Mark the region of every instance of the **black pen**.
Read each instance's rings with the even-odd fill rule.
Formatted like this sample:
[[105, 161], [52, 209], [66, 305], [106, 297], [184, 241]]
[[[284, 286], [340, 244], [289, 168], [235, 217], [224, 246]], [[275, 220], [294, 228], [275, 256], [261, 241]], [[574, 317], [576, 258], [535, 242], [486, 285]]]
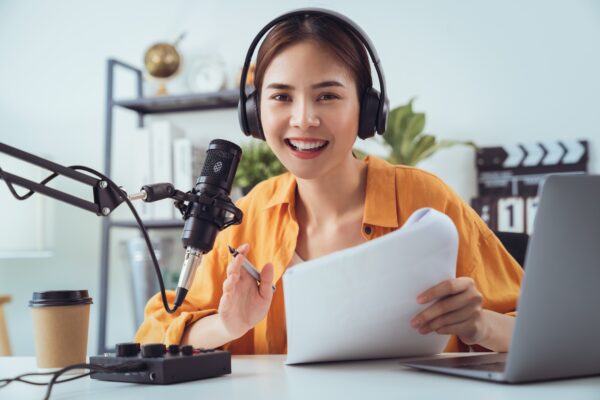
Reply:
[[[248, 261], [246, 257], [244, 257], [243, 260], [242, 265], [245, 269], [257, 282], [259, 285], [261, 282], [260, 275], [256, 268]], [[238, 255], [239, 253], [236, 249], [228, 245], [229, 251], [233, 256], [234, 257]], [[272, 289], [274, 293], [276, 289], [276, 287], [272, 283]]]

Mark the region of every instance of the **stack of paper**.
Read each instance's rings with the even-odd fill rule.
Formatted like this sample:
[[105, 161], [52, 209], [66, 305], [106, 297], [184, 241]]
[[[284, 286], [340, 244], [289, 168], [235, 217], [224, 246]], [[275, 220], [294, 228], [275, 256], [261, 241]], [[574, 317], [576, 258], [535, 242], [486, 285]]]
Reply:
[[450, 337], [433, 333], [422, 335], [410, 326], [410, 319], [429, 305], [420, 305], [415, 301], [418, 294], [444, 280], [455, 277], [458, 241], [456, 228], [449, 217], [433, 209], [425, 208], [415, 211], [401, 228], [391, 233], [363, 244], [294, 266], [283, 275], [288, 347], [287, 364], [310, 362], [431, 355], [442, 351]]

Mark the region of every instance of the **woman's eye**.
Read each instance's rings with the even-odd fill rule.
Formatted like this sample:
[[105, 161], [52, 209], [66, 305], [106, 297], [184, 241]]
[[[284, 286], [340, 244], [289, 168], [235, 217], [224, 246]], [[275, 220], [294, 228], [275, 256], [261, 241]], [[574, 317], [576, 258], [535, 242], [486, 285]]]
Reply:
[[334, 100], [340, 98], [337, 95], [333, 94], [324, 94], [319, 96], [319, 100]]
[[271, 97], [273, 100], [280, 101], [289, 101], [290, 99], [290, 97], [288, 95], [284, 94], [277, 94]]

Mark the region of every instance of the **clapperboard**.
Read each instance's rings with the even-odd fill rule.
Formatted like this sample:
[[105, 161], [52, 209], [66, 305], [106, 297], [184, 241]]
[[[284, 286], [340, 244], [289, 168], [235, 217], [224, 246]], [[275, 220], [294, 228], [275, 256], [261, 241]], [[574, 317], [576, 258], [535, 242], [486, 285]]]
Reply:
[[473, 199], [471, 203], [473, 207], [492, 230], [505, 232], [532, 233], [534, 220], [538, 202], [539, 185], [548, 174], [579, 174], [588, 172], [588, 142], [584, 140], [571, 140], [569, 141], [553, 141], [513, 145], [500, 147], [489, 147], [479, 148], [476, 157], [476, 164], [478, 172], [478, 197]]

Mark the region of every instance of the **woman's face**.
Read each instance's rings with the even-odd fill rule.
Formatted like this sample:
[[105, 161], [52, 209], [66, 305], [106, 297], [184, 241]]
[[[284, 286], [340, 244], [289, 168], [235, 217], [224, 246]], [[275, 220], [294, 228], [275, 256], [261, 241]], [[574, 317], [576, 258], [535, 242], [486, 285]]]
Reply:
[[326, 49], [311, 40], [290, 46], [275, 57], [265, 71], [260, 98], [261, 121], [266, 140], [277, 157], [290, 172], [301, 179], [313, 179], [325, 175], [353, 159], [351, 151], [357, 135], [359, 115], [359, 104], [355, 82], [349, 70]]

